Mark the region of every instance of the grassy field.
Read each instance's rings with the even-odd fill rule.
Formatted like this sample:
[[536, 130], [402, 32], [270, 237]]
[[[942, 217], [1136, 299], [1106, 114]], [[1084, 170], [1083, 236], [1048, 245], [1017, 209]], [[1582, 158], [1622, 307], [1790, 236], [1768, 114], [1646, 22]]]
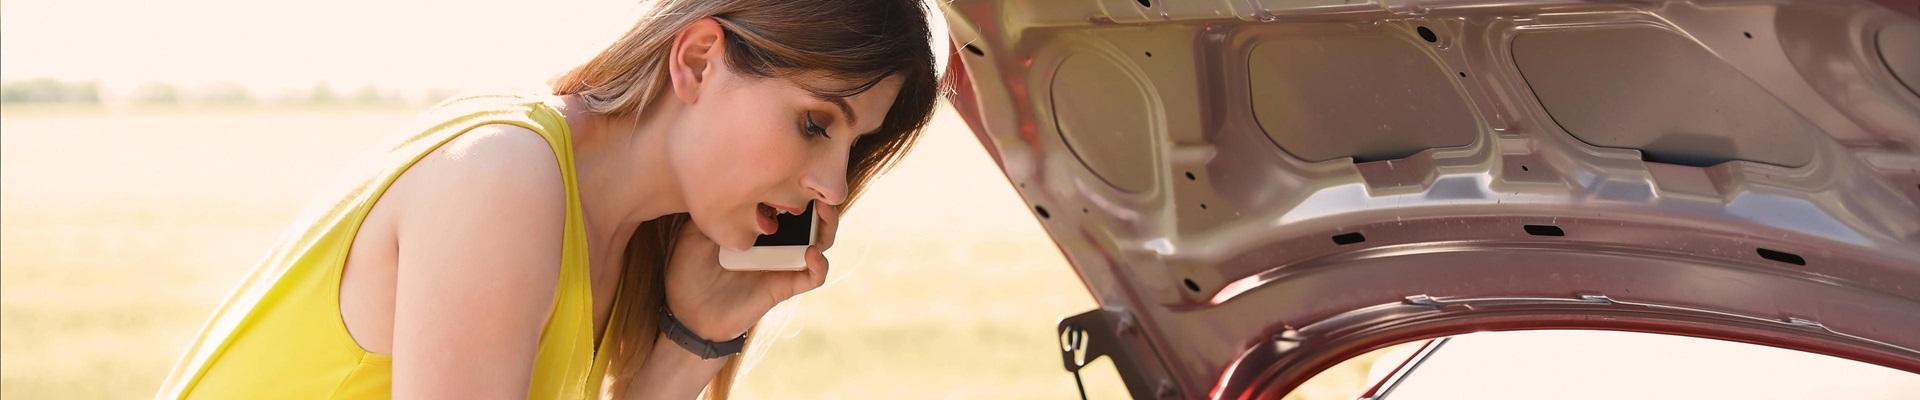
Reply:
[[[0, 299], [0, 396], [9, 399], [121, 399], [148, 397], [206, 318], [303, 205], [318, 198], [344, 164], [413, 116], [411, 108], [102, 110], [9, 107], [0, 115]], [[784, 306], [778, 313], [786, 322], [759, 354], [737, 391], [745, 398], [1076, 398], [1073, 380], [1060, 368], [1052, 328], [1058, 318], [1095, 307], [1091, 297], [987, 156], [950, 111], [943, 111], [917, 151], [875, 184], [860, 206], [846, 216], [829, 285]], [[1303, 398], [1350, 398], [1371, 357], [1341, 366], [1301, 392]], [[1122, 398], [1119, 379], [1108, 369], [1091, 371], [1087, 384], [1095, 398]]]

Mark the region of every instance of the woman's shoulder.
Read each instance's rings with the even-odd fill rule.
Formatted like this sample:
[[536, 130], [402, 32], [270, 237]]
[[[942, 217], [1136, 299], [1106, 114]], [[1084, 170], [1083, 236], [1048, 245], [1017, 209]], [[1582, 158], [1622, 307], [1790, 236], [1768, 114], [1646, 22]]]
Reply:
[[413, 206], [438, 207], [474, 200], [465, 196], [483, 195], [491, 201], [506, 202], [500, 206], [552, 208], [563, 206], [563, 182], [556, 154], [549, 142], [543, 135], [525, 127], [509, 124], [483, 124], [474, 127], [448, 141], [423, 157], [398, 178], [394, 186], [408, 185]]
[[[559, 152], [549, 133], [535, 129], [552, 130], [536, 120], [539, 97], [509, 92], [480, 92], [452, 97], [429, 109], [428, 125], [418, 129], [416, 134], [391, 148], [393, 156], [408, 159], [383, 196], [382, 203], [395, 200], [402, 222], [412, 214], [470, 213], [486, 219], [485, 223], [509, 229], [559, 227], [564, 221], [567, 198]], [[519, 221], [539, 226], [501, 226], [518, 220], [487, 217], [486, 212], [534, 213], [552, 216], [536, 221]], [[442, 215], [434, 218], [452, 218], [456, 215]]]
[[531, 131], [538, 137], [551, 142], [558, 136], [566, 135], [565, 120], [548, 103], [551, 96], [524, 90], [490, 90], [469, 92], [451, 96], [430, 107], [416, 117], [414, 131], [426, 133], [421, 138], [446, 135], [473, 136], [468, 130], [478, 126], [495, 125], [523, 127], [514, 131]]
[[[461, 366], [479, 359], [500, 368], [473, 375], [505, 382], [531, 374], [545, 322], [550, 314], [560, 279], [567, 211], [563, 182], [555, 154], [543, 137], [522, 126], [492, 124], [476, 126], [426, 155], [394, 183], [405, 187], [404, 207], [395, 216], [397, 252], [393, 339], [394, 352], [435, 355], [395, 363], [394, 381], [431, 382], [461, 373]], [[395, 392], [404, 393], [407, 389], [395, 384]]]
[[546, 101], [547, 96], [530, 89], [520, 88], [498, 88], [494, 89], [464, 91], [448, 96], [426, 109], [425, 115], [458, 115], [494, 111], [529, 111]]

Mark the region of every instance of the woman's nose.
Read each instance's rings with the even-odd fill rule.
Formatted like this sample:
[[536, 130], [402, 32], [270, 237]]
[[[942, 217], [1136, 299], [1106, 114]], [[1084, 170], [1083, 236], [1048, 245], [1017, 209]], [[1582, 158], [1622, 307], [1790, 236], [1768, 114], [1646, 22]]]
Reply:
[[838, 206], [847, 200], [847, 160], [839, 157], [839, 162], [833, 162], [830, 157], [829, 160], [820, 160], [811, 167], [801, 181], [801, 185], [809, 196], [820, 202], [825, 202], [831, 206]]
[[845, 202], [848, 191], [845, 174], [847, 169], [843, 166], [838, 168], [817, 168], [815, 173], [808, 174], [803, 180], [803, 187], [812, 199], [832, 205], [839, 205]]
[[851, 161], [851, 148], [836, 146], [824, 157], [818, 157], [811, 159], [802, 180], [803, 191], [815, 200], [837, 206], [846, 202], [849, 190], [847, 180], [847, 176]]

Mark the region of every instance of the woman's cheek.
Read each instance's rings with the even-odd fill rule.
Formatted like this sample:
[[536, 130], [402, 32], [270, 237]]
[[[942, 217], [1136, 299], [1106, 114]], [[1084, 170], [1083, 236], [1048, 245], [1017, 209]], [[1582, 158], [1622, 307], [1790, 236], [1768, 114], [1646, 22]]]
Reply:
[[741, 146], [750, 154], [747, 159], [751, 160], [756, 182], [767, 183], [776, 183], [796, 174], [803, 164], [806, 154], [806, 139], [794, 131], [798, 128], [787, 127], [783, 125], [762, 126], [757, 131], [763, 133], [749, 144]]

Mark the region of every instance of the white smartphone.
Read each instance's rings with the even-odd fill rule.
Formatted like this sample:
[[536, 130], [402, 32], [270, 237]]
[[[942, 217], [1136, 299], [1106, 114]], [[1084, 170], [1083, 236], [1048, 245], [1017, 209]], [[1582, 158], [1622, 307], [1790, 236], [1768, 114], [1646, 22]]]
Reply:
[[719, 259], [721, 266], [727, 270], [744, 271], [797, 271], [805, 269], [805, 260], [806, 250], [815, 242], [817, 221], [813, 202], [809, 201], [801, 214], [795, 215], [780, 214], [776, 216], [777, 228], [774, 234], [759, 236], [752, 247], [744, 251], [735, 251], [724, 248], [720, 250]]

